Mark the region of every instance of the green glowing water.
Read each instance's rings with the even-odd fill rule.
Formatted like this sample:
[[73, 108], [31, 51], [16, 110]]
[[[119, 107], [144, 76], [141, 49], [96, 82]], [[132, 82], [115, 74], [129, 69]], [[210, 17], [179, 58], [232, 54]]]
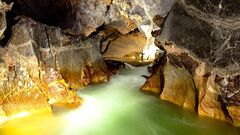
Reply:
[[71, 124], [66, 132], [72, 135], [76, 134], [87, 135], [240, 135], [240, 129], [224, 123], [210, 119], [205, 119], [197, 117], [194, 113], [185, 111], [174, 105], [161, 101], [154, 97], [144, 94], [139, 91], [140, 86], [144, 83], [145, 79], [139, 76], [143, 74], [147, 74], [145, 68], [138, 68], [131, 70], [122, 70], [119, 75], [115, 76], [110, 83], [101, 85], [88, 87], [85, 91], [79, 93], [82, 95], [87, 95], [95, 100], [97, 108], [93, 109], [90, 117], [83, 126], [87, 128], [82, 129], [81, 126], [75, 123]]
[[[197, 117], [194, 113], [185, 111], [178, 107], [167, 102], [161, 101], [154, 97], [144, 94], [139, 91], [140, 86], [144, 83], [145, 79], [139, 76], [143, 74], [147, 74], [145, 68], [135, 68], [137, 69], [123, 70], [117, 75], [115, 75], [109, 83], [99, 85], [91, 86], [79, 92], [79, 95], [84, 98], [85, 102], [79, 109], [69, 111], [62, 114], [58, 114], [57, 119], [53, 118], [42, 120], [37, 119], [32, 125], [32, 120], [21, 122], [21, 124], [30, 123], [32, 129], [27, 129], [21, 132], [23, 133], [35, 133], [42, 134], [81, 135], [240, 135], [240, 129], [232, 126], [225, 123], [210, 119]], [[16, 130], [16, 126], [10, 126], [12, 130]], [[24, 125], [25, 128], [28, 125]]]

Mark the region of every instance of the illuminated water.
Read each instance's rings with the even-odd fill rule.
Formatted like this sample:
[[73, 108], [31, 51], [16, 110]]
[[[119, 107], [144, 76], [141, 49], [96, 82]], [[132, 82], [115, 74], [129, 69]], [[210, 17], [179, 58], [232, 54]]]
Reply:
[[140, 77], [143, 74], [147, 74], [144, 68], [138, 68], [131, 70], [123, 70], [108, 83], [100, 85], [91, 86], [78, 93], [85, 99], [85, 102], [81, 108], [67, 112], [58, 113], [56, 116], [48, 116], [29, 118], [24, 118], [17, 120], [13, 120], [2, 126], [0, 130], [1, 134], [7, 134], [12, 135], [16, 134], [29, 135], [87, 135], [240, 135], [240, 129], [219, 121], [211, 120], [213, 119], [199, 118], [193, 113], [185, 111], [171, 104], [161, 101], [154, 97], [144, 94], [139, 91], [139, 87], [145, 82], [144, 78]]

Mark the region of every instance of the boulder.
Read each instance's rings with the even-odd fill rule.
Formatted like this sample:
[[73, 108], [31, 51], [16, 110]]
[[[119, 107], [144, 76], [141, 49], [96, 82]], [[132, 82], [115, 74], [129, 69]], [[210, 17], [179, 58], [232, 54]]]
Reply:
[[[215, 75], [213, 74], [214, 75], [209, 76], [205, 84], [201, 84], [201, 87], [203, 87], [206, 89], [200, 89], [199, 92], [199, 97], [198, 114], [201, 116], [206, 116], [211, 118], [215, 118], [216, 119], [225, 121], [227, 120], [223, 109], [222, 106], [222, 104], [219, 99], [220, 93], [221, 92], [216, 85], [214, 81]], [[202, 90], [204, 91], [201, 91]]]
[[161, 81], [161, 77], [162, 77], [164, 76], [159, 74], [162, 74], [161, 71], [159, 71], [155, 74], [153, 74], [147, 78], [147, 80], [143, 86], [141, 87], [141, 91], [144, 92], [156, 95], [156, 96], [160, 96], [162, 90], [161, 87], [161, 83], [162, 85]]
[[195, 104], [196, 98], [195, 100], [196, 94], [196, 92], [193, 80], [191, 75], [186, 69], [177, 67], [176, 65], [167, 64], [163, 66], [164, 85], [162, 92], [160, 96], [161, 99], [164, 100], [168, 101], [183, 107], [183, 108], [194, 111], [196, 102]]

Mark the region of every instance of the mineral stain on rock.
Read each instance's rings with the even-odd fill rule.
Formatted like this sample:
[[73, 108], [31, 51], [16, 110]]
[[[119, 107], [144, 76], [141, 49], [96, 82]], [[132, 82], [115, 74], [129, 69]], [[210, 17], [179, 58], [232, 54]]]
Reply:
[[[164, 67], [171, 65], [175, 69], [171, 69], [169, 72], [177, 71], [180, 77], [175, 75], [174, 77], [176, 81], [170, 82], [172, 81], [167, 82], [168, 79], [165, 80], [163, 85], [162, 94], [166, 91], [164, 87], [168, 86], [173, 87], [167, 92], [173, 95], [169, 96], [159, 95], [166, 100], [182, 106], [176, 99], [187, 98], [189, 94], [174, 94], [182, 90], [182, 87], [173, 88], [176, 82], [186, 87], [191, 81], [196, 97], [189, 100], [195, 101], [196, 110], [200, 116], [205, 116], [225, 121], [229, 121], [235, 125], [239, 126], [239, 78], [239, 47], [238, 43], [239, 37], [239, 24], [236, 20], [238, 17], [238, 13], [236, 5], [240, 5], [238, 1], [232, 1], [229, 3], [225, 1], [202, 1], [180, 0], [175, 4], [165, 20], [160, 34], [156, 38], [155, 43], [166, 52], [166, 56], [163, 56], [172, 61], [168, 61], [164, 64], [158, 66], [158, 70], [151, 75], [148, 81], [153, 80], [153, 75], [159, 75], [159, 72], [164, 72]], [[176, 65], [177, 66], [185, 69], [186, 73], [181, 74], [182, 70], [176, 71]], [[163, 74], [164, 78], [169, 78], [169, 74]], [[153, 81], [160, 84], [160, 81]], [[184, 88], [185, 91], [189, 90], [188, 88]], [[151, 87], [147, 89], [151, 92]], [[184, 80], [185, 77], [190, 80]], [[152, 90], [156, 88], [153, 86]], [[160, 61], [156, 61], [157, 64]]]

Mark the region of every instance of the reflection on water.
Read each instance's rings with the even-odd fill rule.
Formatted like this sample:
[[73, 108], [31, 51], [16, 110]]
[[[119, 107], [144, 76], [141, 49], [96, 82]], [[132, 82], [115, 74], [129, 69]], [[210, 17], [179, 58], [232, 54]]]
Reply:
[[196, 117], [196, 114], [182, 110], [174, 105], [161, 101], [154, 97], [144, 94], [139, 91], [140, 86], [145, 82], [144, 78], [139, 77], [143, 74], [147, 74], [144, 68], [138, 68], [133, 70], [123, 70], [108, 83], [99, 85], [91, 86], [79, 92], [79, 95], [84, 98], [85, 102], [80, 108], [74, 110], [58, 113], [54, 116], [28, 117], [10, 121], [1, 126], [0, 134], [14, 135], [18, 134], [23, 135], [29, 134], [34, 135], [52, 135], [56, 134], [67, 135], [240, 135], [240, 129], [224, 123], [210, 119]]

